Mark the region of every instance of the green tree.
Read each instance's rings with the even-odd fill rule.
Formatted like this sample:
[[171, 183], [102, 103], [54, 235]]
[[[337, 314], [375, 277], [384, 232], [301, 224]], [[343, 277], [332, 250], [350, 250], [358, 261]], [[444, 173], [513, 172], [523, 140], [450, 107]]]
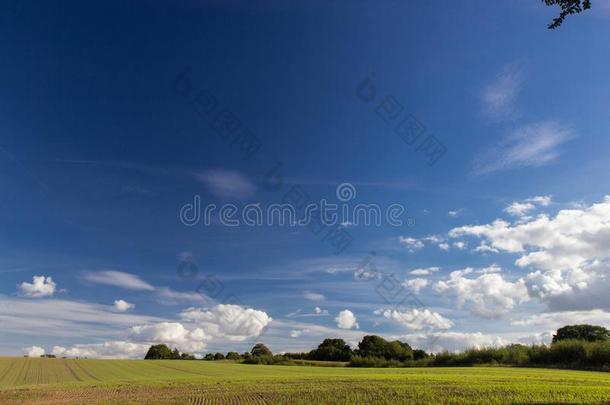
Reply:
[[258, 343], [253, 346], [253, 347], [251, 351], [252, 356], [258, 357], [265, 356], [272, 356], [272, 352], [262, 343]]
[[384, 358], [388, 360], [392, 359], [402, 361], [413, 359], [413, 352], [411, 347], [406, 343], [398, 341], [389, 342], [380, 336], [372, 335], [368, 335], [363, 337], [362, 341], [358, 344], [358, 354], [363, 357], [375, 357]]
[[219, 352], [218, 352], [214, 354], [214, 360], [223, 360], [225, 358], [224, 354], [223, 354]]
[[343, 339], [325, 339], [318, 347], [317, 349], [310, 351], [309, 358], [314, 360], [333, 361], [349, 361], [353, 354], [352, 350]]
[[568, 15], [581, 13], [583, 11], [591, 8], [591, 0], [542, 0], [545, 5], [549, 6], [558, 5], [561, 10], [559, 16], [553, 19], [553, 20], [548, 26], [549, 29], [554, 29], [560, 26]]
[[427, 353], [423, 350], [419, 349], [415, 349], [414, 351], [413, 349], [413, 359], [415, 360], [419, 360], [424, 359], [429, 357], [429, 354]]
[[552, 344], [562, 340], [574, 339], [579, 340], [584, 340], [592, 342], [595, 341], [604, 341], [610, 339], [610, 332], [605, 327], [585, 324], [578, 325], [568, 325], [558, 329], [552, 340]]
[[170, 359], [172, 355], [172, 351], [167, 345], [163, 344], [159, 344], [157, 345], [152, 345], [145, 356], [145, 359]]
[[385, 348], [387, 344], [386, 340], [379, 336], [373, 335], [367, 335], [359, 342], [358, 347], [358, 352], [360, 356], [367, 357], [384, 357], [385, 352]]
[[231, 351], [232, 352], [228, 352], [226, 356], [226, 359], [231, 360], [240, 360], [241, 357], [240, 356], [237, 352]]
[[393, 359], [401, 361], [412, 360], [413, 358], [413, 352], [411, 347], [406, 343], [397, 340], [387, 343], [384, 357], [388, 360]]
[[204, 360], [206, 360], [211, 361], [209, 360], [214, 360], [214, 354], [212, 353], [207, 353], [204, 358]]

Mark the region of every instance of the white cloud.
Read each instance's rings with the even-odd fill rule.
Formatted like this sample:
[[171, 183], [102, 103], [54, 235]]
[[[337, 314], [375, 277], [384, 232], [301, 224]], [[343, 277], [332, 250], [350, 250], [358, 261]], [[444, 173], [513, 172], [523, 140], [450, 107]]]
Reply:
[[476, 159], [472, 173], [476, 175], [483, 175], [499, 171], [530, 167], [537, 167], [545, 165], [557, 159], [560, 155], [559, 148], [563, 143], [574, 137], [573, 131], [555, 122], [547, 121], [527, 125], [519, 128], [502, 140], [496, 148], [488, 150]]
[[28, 356], [29, 357], [40, 357], [45, 354], [45, 350], [41, 347], [37, 346], [30, 346], [32, 347], [27, 347], [23, 349], [24, 354]]
[[408, 342], [413, 347], [436, 353], [446, 350], [452, 352], [462, 351], [471, 348], [495, 347], [504, 346], [510, 342], [498, 336], [489, 335], [478, 332], [474, 333], [452, 332], [434, 332], [432, 333], [427, 333], [409, 334], [395, 337]]
[[420, 291], [428, 285], [428, 280], [423, 278], [413, 278], [415, 279], [410, 279], [403, 282], [402, 285], [413, 291], [414, 294], [419, 294]]
[[457, 241], [453, 243], [453, 245], [454, 247], [460, 250], [465, 250], [467, 248], [467, 244], [463, 241]]
[[92, 283], [114, 286], [130, 290], [144, 290], [151, 291], [155, 290], [155, 287], [141, 279], [139, 276], [133, 274], [111, 270], [104, 270], [106, 271], [85, 272], [82, 277], [85, 281]]
[[519, 216], [519, 217], [524, 215], [535, 209], [535, 205], [529, 202], [513, 202], [506, 208], [505, 209], [506, 212], [514, 216]]
[[61, 346], [54, 346], [52, 352], [56, 357], [100, 358], [104, 359], [125, 358], [143, 358], [151, 345], [148, 343], [138, 343], [123, 341], [108, 341], [103, 343], [89, 344], [76, 344], [70, 348], [66, 348]]
[[485, 254], [486, 253], [497, 253], [499, 252], [497, 249], [493, 248], [487, 244], [486, 243], [482, 243], [474, 249], [474, 252], [477, 252]]
[[447, 215], [450, 217], [455, 218], [459, 217], [463, 211], [463, 209], [459, 208], [461, 209], [453, 210], [448, 211]]
[[495, 78], [493, 82], [486, 86], [481, 93], [481, 100], [485, 114], [493, 118], [505, 118], [511, 115], [515, 112], [514, 104], [521, 87], [523, 79], [521, 70], [512, 65], [507, 67]]
[[426, 268], [418, 268], [413, 270], [409, 272], [411, 275], [420, 276], [425, 276], [440, 271], [440, 267], [428, 267]]
[[315, 302], [319, 302], [324, 301], [325, 297], [323, 294], [313, 292], [309, 291], [305, 291], [303, 294], [303, 297], [308, 300]]
[[273, 320], [263, 311], [247, 308], [238, 305], [226, 304], [219, 304], [210, 309], [198, 308], [190, 308], [182, 312], [181, 316], [183, 320], [191, 322], [198, 327], [204, 330], [207, 335], [214, 339], [219, 339], [238, 342], [261, 335], [264, 329]]
[[158, 296], [160, 299], [161, 303], [171, 305], [182, 303], [207, 304], [211, 303], [212, 299], [208, 297], [203, 294], [193, 291], [194, 292], [188, 292], [176, 291], [166, 287], [158, 287], [157, 290]]
[[121, 300], [115, 300], [113, 305], [115, 310], [120, 312], [124, 312], [129, 310], [135, 308], [135, 305], [124, 300], [120, 299]]
[[180, 323], [176, 322], [163, 322], [153, 325], [135, 326], [131, 328], [130, 340], [137, 342], [156, 343], [164, 343], [172, 347], [176, 347], [182, 352], [191, 352], [200, 353], [207, 345], [206, 340], [209, 340], [204, 330], [200, 328], [196, 328], [189, 330]]
[[56, 289], [56, 285], [53, 281], [51, 277], [39, 276], [33, 276], [33, 283], [22, 282], [19, 288], [21, 294], [27, 297], [36, 298], [46, 297], [51, 296], [55, 293]]
[[328, 315], [328, 311], [326, 309], [322, 309], [319, 307], [315, 307], [314, 310], [315, 314], [320, 315]]
[[448, 243], [444, 242], [438, 245], [439, 249], [443, 250], [444, 251], [448, 251], [450, 249], [450, 245]]
[[392, 321], [409, 329], [416, 331], [434, 329], [449, 329], [454, 325], [453, 322], [445, 318], [438, 313], [431, 311], [428, 309], [414, 309], [403, 311], [386, 309], [384, 310], [377, 310], [374, 313]]
[[610, 327], [610, 312], [599, 309], [594, 310], [580, 311], [571, 311], [553, 312], [529, 315], [527, 318], [511, 321], [511, 325], [516, 326], [523, 326], [540, 328], [548, 330], [555, 330], [563, 326], [571, 324], [592, 324]]
[[198, 180], [204, 183], [209, 189], [211, 193], [220, 198], [225, 199], [246, 199], [251, 196], [256, 192], [256, 186], [246, 177], [239, 172], [224, 170], [212, 170], [200, 173], [195, 176]]
[[301, 336], [303, 332], [303, 330], [292, 330], [290, 333], [290, 337], [293, 338], [297, 338]]
[[516, 201], [511, 204], [503, 210], [513, 216], [522, 217], [534, 210], [538, 206], [548, 206], [551, 201], [551, 196], [537, 196], [521, 201]]
[[530, 267], [535, 270], [524, 278], [529, 294], [547, 303], [552, 310], [606, 308], [610, 303], [610, 298], [606, 292], [610, 286], [608, 274], [610, 267], [610, 197], [606, 196], [602, 202], [583, 207], [560, 210], [554, 217], [542, 213], [534, 219], [526, 220], [514, 224], [501, 220], [496, 220], [489, 224], [453, 228], [448, 234], [453, 237], [475, 236], [495, 250], [517, 254], [516, 265], [520, 267]]
[[442, 294], [456, 297], [458, 308], [463, 307], [467, 302], [472, 304], [470, 309], [473, 314], [486, 318], [496, 318], [512, 310], [516, 303], [527, 300], [528, 298], [527, 290], [522, 279], [515, 282], [506, 281], [500, 274], [494, 273], [485, 273], [476, 278], [467, 278], [463, 276], [473, 273], [474, 269], [468, 268], [466, 269], [452, 272], [448, 279], [440, 281], [435, 284], [436, 291]]
[[341, 329], [346, 329], [359, 328], [356, 317], [351, 311], [346, 309], [347, 310], [340, 311], [338, 315], [335, 319], [337, 326]]
[[399, 239], [399, 243], [403, 244], [404, 245], [408, 248], [410, 252], [413, 252], [420, 249], [424, 247], [424, 245], [421, 241], [411, 237], [406, 237], [400, 236]]
[[134, 325], [163, 321], [165, 319], [157, 317], [116, 312], [113, 306], [108, 306], [60, 299], [36, 300], [16, 298], [6, 298], [0, 297], [0, 321], [3, 333], [8, 333], [27, 336], [37, 336], [43, 329], [45, 336], [72, 337], [87, 338], [114, 337], [121, 336], [125, 329]]

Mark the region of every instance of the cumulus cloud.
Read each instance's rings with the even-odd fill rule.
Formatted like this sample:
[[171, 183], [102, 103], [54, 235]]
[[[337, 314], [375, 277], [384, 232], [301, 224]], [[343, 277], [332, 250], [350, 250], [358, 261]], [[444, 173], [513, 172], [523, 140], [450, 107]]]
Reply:
[[165, 343], [172, 347], [176, 347], [182, 352], [201, 352], [206, 346], [207, 334], [200, 328], [196, 328], [189, 330], [180, 323], [176, 322], [164, 322], [152, 325], [136, 326], [131, 328], [130, 340], [137, 342], [158, 343]]
[[82, 279], [90, 283], [108, 285], [118, 287], [130, 290], [144, 290], [151, 291], [155, 290], [155, 287], [143, 280], [138, 276], [133, 274], [111, 270], [104, 270], [106, 271], [86, 272], [82, 275]]
[[297, 338], [301, 336], [303, 332], [303, 330], [292, 330], [290, 333], [290, 337], [293, 338]]
[[350, 310], [346, 309], [347, 310], [340, 311], [338, 315], [335, 319], [338, 327], [342, 329], [346, 329], [359, 328], [356, 317]]
[[53, 346], [52, 354], [58, 357], [85, 358], [99, 358], [103, 359], [126, 358], [143, 358], [151, 344], [146, 343], [137, 343], [125, 341], [108, 341], [108, 342], [92, 344], [77, 344], [69, 348], [58, 346]]
[[256, 190], [255, 185], [245, 176], [238, 172], [226, 170], [211, 170], [196, 174], [196, 179], [204, 183], [212, 194], [223, 199], [246, 199], [254, 194]]
[[519, 326], [535, 327], [539, 329], [554, 330], [569, 324], [592, 324], [601, 325], [606, 327], [610, 327], [610, 312], [600, 309], [579, 311], [567, 311], [543, 313], [539, 314], [534, 314], [522, 319], [513, 320], [510, 325]]
[[315, 302], [319, 302], [324, 301], [325, 297], [323, 294], [317, 293], [310, 291], [306, 291], [303, 293], [303, 297], [308, 300]]
[[[124, 337], [127, 331], [128, 340], [110, 340], [103, 343], [78, 344], [68, 348], [60, 346], [55, 346], [52, 353], [59, 356], [74, 357], [111, 358], [141, 358], [152, 344], [164, 343], [181, 351], [199, 355], [211, 343], [242, 342], [251, 337], [258, 337], [272, 320], [265, 312], [239, 306], [221, 304], [209, 309], [189, 308], [181, 313], [182, 321], [156, 321], [160, 318], [130, 316], [114, 314], [123, 318], [125, 322], [114, 323], [116, 329], [124, 323], [130, 323], [129, 328], [117, 332]], [[98, 319], [88, 319], [89, 312], [85, 311], [80, 317], [87, 320], [87, 324], [80, 328], [95, 329], [92, 322]], [[86, 305], [80, 309], [87, 309]]]
[[452, 229], [448, 234], [452, 237], [475, 236], [491, 249], [518, 255], [515, 264], [520, 267], [535, 269], [524, 278], [529, 294], [547, 303], [550, 309], [557, 310], [604, 308], [610, 305], [610, 297], [605, 292], [610, 286], [608, 275], [610, 259], [610, 197], [606, 196], [602, 202], [580, 207], [560, 210], [554, 217], [545, 214], [513, 224], [499, 219], [485, 225], [470, 225]]
[[444, 295], [456, 297], [457, 301], [458, 309], [469, 303], [471, 312], [475, 315], [486, 318], [496, 318], [512, 310], [516, 303], [524, 301], [528, 299], [528, 294], [523, 280], [512, 282], [505, 280], [501, 275], [494, 272], [488, 273], [484, 271], [482, 275], [472, 278], [465, 277], [475, 271], [470, 268], [451, 272], [448, 279], [437, 282], [434, 287], [436, 291]]
[[438, 313], [425, 308], [423, 309], [413, 309], [402, 311], [394, 309], [375, 310], [374, 313], [392, 321], [407, 328], [415, 331], [437, 329], [449, 329], [454, 325], [453, 322], [445, 318]]
[[23, 282], [19, 287], [20, 294], [27, 297], [35, 298], [39, 298], [51, 296], [55, 293], [56, 289], [56, 284], [51, 277], [39, 276], [33, 276], [33, 283]]
[[412, 270], [409, 272], [411, 275], [420, 276], [425, 276], [440, 271], [440, 267], [428, 267], [426, 268], [419, 268]]
[[454, 247], [460, 250], [462, 250], [466, 249], [467, 245], [466, 242], [462, 241], [457, 241], [453, 243], [453, 245]]
[[326, 309], [322, 309], [319, 307], [315, 307], [314, 309], [314, 313], [317, 315], [328, 315], [328, 311]]
[[411, 290], [414, 294], [419, 294], [420, 291], [428, 285], [428, 280], [423, 278], [413, 278], [415, 279], [410, 279], [403, 282], [402, 285], [406, 287]]
[[37, 346], [30, 346], [32, 347], [27, 347], [23, 349], [24, 354], [28, 356], [29, 357], [40, 357], [45, 354], [45, 352], [44, 348]]
[[513, 216], [522, 217], [534, 210], [538, 206], [548, 206], [551, 201], [551, 196], [537, 196], [521, 201], [516, 201], [507, 206], [504, 211], [508, 213]]
[[487, 150], [476, 159], [472, 172], [475, 175], [483, 175], [495, 172], [522, 168], [543, 166], [552, 162], [560, 156], [559, 147], [564, 143], [575, 136], [572, 130], [552, 121], [544, 121], [520, 127], [501, 141], [497, 147]]
[[121, 300], [115, 300], [113, 305], [115, 310], [119, 312], [124, 312], [129, 310], [135, 308], [135, 305], [124, 300], [120, 299]]
[[200, 308], [190, 308], [182, 312], [181, 316], [184, 321], [190, 322], [202, 329], [213, 339], [220, 339], [238, 342], [261, 335], [264, 329], [273, 320], [263, 311], [244, 307], [239, 305], [227, 304], [219, 304], [210, 309]]
[[484, 334], [480, 332], [473, 333], [453, 332], [433, 332], [431, 333], [423, 333], [409, 334], [395, 337], [401, 340], [409, 342], [412, 347], [436, 353], [446, 350], [452, 352], [462, 351], [471, 348], [496, 347], [502, 346], [510, 343], [502, 337]]
[[400, 236], [399, 239], [399, 243], [400, 243], [406, 246], [410, 252], [413, 252], [420, 249], [424, 247], [424, 243], [417, 239], [410, 237], [406, 237]]

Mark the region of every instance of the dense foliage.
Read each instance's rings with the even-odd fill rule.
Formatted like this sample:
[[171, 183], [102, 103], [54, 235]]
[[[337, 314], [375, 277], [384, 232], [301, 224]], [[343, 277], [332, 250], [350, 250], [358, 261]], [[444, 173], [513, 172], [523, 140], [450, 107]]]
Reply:
[[598, 341], [610, 340], [610, 332], [605, 327], [583, 324], [579, 325], [568, 325], [558, 329], [552, 340], [553, 343], [563, 340], [568, 340], [573, 339], [591, 341], [589, 342]]
[[349, 361], [353, 355], [353, 351], [343, 339], [325, 339], [318, 347], [318, 348], [311, 351], [307, 357], [308, 359], [326, 361]]
[[[379, 336], [369, 335], [363, 337], [355, 351], [341, 338], [326, 339], [311, 352], [274, 354], [262, 343], [258, 343], [248, 352], [241, 354], [233, 351], [226, 354], [218, 353], [207, 353], [203, 360], [222, 360], [241, 361], [247, 364], [278, 364], [328, 366], [373, 367], [405, 367], [499, 365], [545, 367], [601, 370], [610, 370], [610, 333], [605, 327], [590, 325], [567, 325], [557, 330], [551, 345], [527, 345], [515, 344], [497, 348], [492, 347], [474, 348], [460, 352], [443, 352], [431, 354], [419, 349], [413, 350], [409, 344], [396, 340], [390, 342]], [[163, 344], [151, 346], [145, 359], [192, 359], [193, 356], [173, 350]]]

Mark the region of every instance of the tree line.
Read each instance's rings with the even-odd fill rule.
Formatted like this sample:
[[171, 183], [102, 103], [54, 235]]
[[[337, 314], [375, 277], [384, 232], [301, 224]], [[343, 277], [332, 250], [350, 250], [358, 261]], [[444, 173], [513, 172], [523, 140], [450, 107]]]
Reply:
[[[224, 353], [209, 353], [201, 360], [231, 360], [249, 364], [275, 364], [296, 365], [311, 362], [326, 362], [330, 365], [346, 365], [352, 367], [414, 367], [437, 366], [467, 366], [489, 364], [520, 366], [538, 366], [596, 370], [601, 369], [610, 370], [610, 333], [605, 327], [590, 325], [567, 325], [557, 330], [550, 345], [530, 345], [514, 344], [496, 348], [490, 347], [454, 352], [446, 351], [434, 354], [418, 349], [413, 349], [408, 343], [397, 340], [389, 341], [380, 336], [372, 335], [365, 335], [354, 350], [343, 339], [337, 338], [326, 339], [310, 352], [273, 354], [269, 348], [262, 343], [257, 343], [250, 352], [240, 353], [233, 351]], [[151, 346], [144, 359], [185, 359], [194, 360], [194, 356], [169, 349], [165, 344]]]

